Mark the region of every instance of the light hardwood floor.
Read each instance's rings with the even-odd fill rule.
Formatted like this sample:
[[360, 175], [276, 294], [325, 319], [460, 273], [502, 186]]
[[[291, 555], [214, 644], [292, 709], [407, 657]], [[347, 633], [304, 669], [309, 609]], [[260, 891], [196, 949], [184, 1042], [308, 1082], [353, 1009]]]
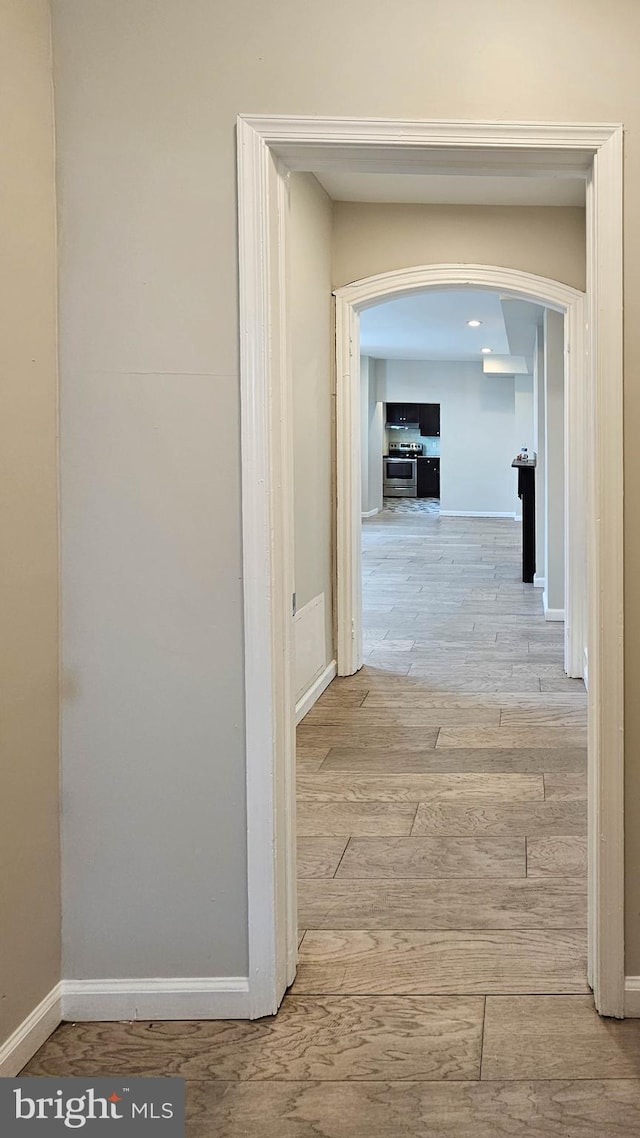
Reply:
[[135, 1074], [182, 1075], [188, 1080], [189, 1138], [490, 1138], [525, 1135], [529, 1138], [640, 1138], [640, 1021], [602, 1021], [595, 1012], [586, 982], [585, 778], [586, 700], [582, 683], [567, 679], [562, 668], [562, 626], [543, 621], [540, 592], [519, 581], [519, 527], [509, 520], [445, 519], [399, 501], [364, 525], [365, 667], [354, 677], [333, 682], [298, 731], [299, 910], [301, 937], [299, 974], [277, 1017], [259, 1022], [63, 1024], [27, 1067], [29, 1075]]

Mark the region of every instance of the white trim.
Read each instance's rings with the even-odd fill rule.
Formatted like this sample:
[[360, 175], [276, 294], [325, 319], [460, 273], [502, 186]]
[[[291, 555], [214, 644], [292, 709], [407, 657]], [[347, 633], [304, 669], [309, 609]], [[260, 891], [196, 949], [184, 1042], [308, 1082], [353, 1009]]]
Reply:
[[440, 517], [481, 518], [502, 518], [516, 520], [516, 516], [514, 512], [486, 511], [453, 511], [440, 509]]
[[589, 495], [587, 560], [589, 575], [588, 604], [589, 702], [589, 911], [595, 915], [590, 934], [590, 972], [597, 1008], [602, 1014], [621, 1017], [625, 1009], [624, 982], [624, 583], [623, 480], [622, 184], [623, 132], [619, 126], [597, 150], [587, 188], [587, 275], [589, 299], [589, 354], [590, 358], [588, 414], [589, 428]]
[[65, 980], [62, 985], [62, 1019], [78, 1021], [103, 1021], [149, 1019], [177, 1020], [250, 1018], [251, 1006], [248, 977], [160, 978], [143, 978], [123, 979]]
[[337, 656], [338, 674], [342, 676], [354, 674], [362, 665], [362, 579], [360, 549], [361, 535], [361, 469], [360, 446], [355, 449], [352, 443], [360, 424], [360, 383], [358, 374], [358, 385], [349, 382], [350, 375], [360, 368], [359, 321], [353, 307], [336, 304], [336, 450], [341, 459], [337, 464], [336, 509], [337, 550], [343, 550], [343, 556], [337, 558], [336, 573]]
[[380, 512], [378, 507], [368, 511], [361, 511], [361, 519], [366, 519], [376, 515]]
[[640, 976], [626, 976], [625, 981], [624, 1012], [625, 1017], [632, 1018], [640, 1018]]
[[238, 181], [240, 286], [239, 295], [240, 323], [243, 561], [244, 601], [249, 975], [251, 1019], [274, 1013], [295, 973], [297, 954], [295, 888], [294, 696], [292, 692], [293, 494], [293, 478], [280, 480], [290, 451], [289, 389], [285, 310], [286, 278], [285, 250], [286, 182], [276, 169], [265, 142], [245, 121], [238, 120]]
[[549, 622], [565, 622], [565, 609], [552, 609], [545, 606], [544, 609], [544, 619]]
[[565, 526], [564, 561], [565, 651], [565, 670], [570, 677], [579, 678], [583, 673], [583, 654], [587, 636], [587, 595], [588, 586], [585, 572], [587, 544], [586, 530], [588, 509], [585, 502], [589, 446], [586, 410], [588, 397], [587, 386], [587, 297], [582, 295], [578, 303], [567, 308], [564, 323], [564, 500]]
[[543, 576], [540, 577], [534, 574], [533, 587], [535, 588], [539, 588], [546, 589], [546, 578]]
[[337, 675], [337, 664], [334, 659], [316, 679], [303, 696], [296, 702], [295, 717], [296, 726], [299, 723], [314, 705], [329, 685]]
[[[589, 298], [589, 474], [591, 479], [588, 528], [590, 705], [590, 898], [589, 971], [599, 1012], [617, 1016], [624, 1012], [623, 846], [622, 309], [622, 127], [606, 124], [508, 123], [457, 121], [405, 122], [277, 116], [242, 116], [238, 122], [243, 548], [245, 613], [245, 678], [247, 726], [247, 818], [250, 1015], [266, 1014], [276, 1008], [295, 961], [292, 872], [292, 780], [290, 764], [294, 701], [289, 690], [290, 605], [284, 605], [289, 579], [291, 455], [286, 453], [279, 417], [284, 397], [282, 355], [284, 285], [278, 248], [285, 231], [282, 187], [287, 170], [277, 168], [276, 158], [290, 169], [462, 173], [546, 173], [557, 177], [583, 175], [587, 178], [587, 290]], [[339, 444], [356, 433], [358, 403], [345, 402], [343, 377], [357, 345], [357, 320], [344, 327], [351, 318], [353, 294], [335, 303], [338, 341], [347, 344], [336, 373], [345, 420], [338, 414]], [[338, 535], [344, 543], [349, 526], [360, 527], [361, 497], [345, 509], [345, 487], [338, 482]], [[340, 627], [338, 641], [338, 668], [347, 658], [353, 670], [360, 665], [352, 628]], [[523, 282], [533, 278], [502, 268], [497, 288], [527, 298]], [[528, 297], [554, 307], [554, 290], [560, 290], [558, 309], [567, 311], [567, 287], [547, 280], [544, 291]], [[455, 266], [460, 284], [472, 284], [473, 267]], [[337, 597], [352, 585], [342, 572], [337, 581]], [[359, 470], [346, 482], [359, 483]], [[476, 283], [485, 284], [480, 266]]]
[[57, 984], [32, 1011], [0, 1047], [0, 1077], [15, 1077], [62, 1021], [61, 984]]

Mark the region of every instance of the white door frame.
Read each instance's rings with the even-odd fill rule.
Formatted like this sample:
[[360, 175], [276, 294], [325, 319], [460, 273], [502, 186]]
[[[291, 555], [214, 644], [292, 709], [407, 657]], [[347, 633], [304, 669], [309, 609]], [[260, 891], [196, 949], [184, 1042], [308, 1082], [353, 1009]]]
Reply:
[[426, 291], [453, 288], [481, 288], [548, 306], [564, 314], [565, 366], [565, 669], [571, 677], [583, 677], [587, 639], [585, 604], [586, 504], [584, 491], [587, 475], [587, 440], [584, 426], [588, 361], [586, 337], [587, 311], [586, 294], [559, 282], [513, 269], [482, 265], [443, 264], [416, 266], [367, 277], [335, 290], [336, 304], [337, 534], [337, 666], [339, 676], [353, 675], [362, 665], [362, 597], [360, 447], [360, 377], [359, 314], [386, 301]]
[[589, 571], [589, 672], [590, 978], [599, 1012], [614, 1016], [624, 1015], [623, 700], [622, 238], [622, 127], [616, 124], [557, 124], [450, 121], [408, 122], [275, 116], [240, 116], [238, 123], [243, 552], [244, 579], [249, 963], [250, 1016], [273, 1014], [296, 971], [295, 855], [294, 696], [291, 690], [293, 547], [290, 353], [288, 347], [285, 249], [288, 211], [286, 182], [288, 170], [466, 174], [528, 174], [532, 176], [584, 176], [587, 182], [588, 425], [590, 486], [587, 543]]

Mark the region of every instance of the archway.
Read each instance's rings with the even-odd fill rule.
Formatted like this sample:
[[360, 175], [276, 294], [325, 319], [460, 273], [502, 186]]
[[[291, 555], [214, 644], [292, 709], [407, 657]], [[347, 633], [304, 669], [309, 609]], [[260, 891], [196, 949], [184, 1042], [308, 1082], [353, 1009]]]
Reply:
[[565, 669], [571, 677], [584, 677], [588, 664], [585, 594], [586, 524], [587, 507], [584, 496], [586, 480], [586, 386], [588, 378], [585, 331], [586, 321], [586, 295], [565, 284], [520, 271], [496, 266], [439, 264], [397, 270], [362, 279], [336, 290], [337, 460], [337, 672], [344, 676], [352, 674], [362, 665], [361, 535], [360, 530], [360, 383], [359, 312], [399, 297], [426, 291], [468, 287], [482, 289], [538, 303], [565, 314]]

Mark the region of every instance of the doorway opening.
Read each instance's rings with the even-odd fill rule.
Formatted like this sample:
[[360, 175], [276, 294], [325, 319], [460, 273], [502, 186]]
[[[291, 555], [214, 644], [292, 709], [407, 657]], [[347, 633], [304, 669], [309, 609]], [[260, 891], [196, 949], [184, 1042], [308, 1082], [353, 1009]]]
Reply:
[[[350, 441], [362, 478], [362, 668], [334, 682], [299, 726], [299, 911], [302, 989], [345, 994], [496, 994], [508, 990], [551, 993], [586, 990], [586, 693], [581, 679], [568, 679], [564, 666], [563, 534], [557, 551], [554, 512], [564, 500], [564, 472], [555, 459], [564, 437], [562, 394], [565, 357], [562, 314], [538, 305], [479, 290], [428, 291], [366, 309], [360, 320], [361, 432]], [[541, 564], [557, 608], [543, 611], [543, 590], [523, 581], [522, 542], [515, 474], [516, 439], [545, 456], [540, 472], [543, 535], [550, 538]], [[417, 466], [442, 463], [437, 497]], [[480, 317], [481, 335], [466, 332], [467, 320]], [[481, 345], [492, 343], [493, 361], [482, 361]]]

